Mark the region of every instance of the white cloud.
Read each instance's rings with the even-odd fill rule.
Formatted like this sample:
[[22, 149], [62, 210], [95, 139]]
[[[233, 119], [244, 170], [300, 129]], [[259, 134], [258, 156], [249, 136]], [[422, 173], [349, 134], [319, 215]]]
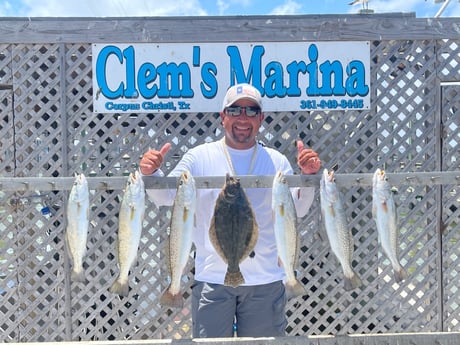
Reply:
[[292, 0], [288, 0], [283, 4], [274, 8], [273, 9], [270, 13], [270, 14], [275, 15], [282, 15], [295, 14], [299, 13], [302, 8], [302, 5]]
[[19, 14], [20, 16], [41, 17], [105, 17], [140, 16], [159, 16], [186, 15], [190, 16], [201, 15], [207, 15], [206, 11], [200, 6], [199, 0], [178, 0], [174, 1], [154, 0], [130, 0], [129, 2], [124, 0], [64, 0], [22, 0], [24, 7], [24, 13]]
[[[218, 0], [216, 1], [217, 13], [219, 15], [228, 15], [229, 12], [236, 14], [244, 14], [248, 10], [247, 9], [252, 7], [257, 6], [257, 4], [253, 4], [251, 0]], [[202, 0], [201, 0], [202, 3], [207, 2]]]
[[218, 14], [220, 15], [224, 15], [228, 9], [229, 8], [229, 4], [228, 1], [222, 0], [217, 0], [217, 4]]

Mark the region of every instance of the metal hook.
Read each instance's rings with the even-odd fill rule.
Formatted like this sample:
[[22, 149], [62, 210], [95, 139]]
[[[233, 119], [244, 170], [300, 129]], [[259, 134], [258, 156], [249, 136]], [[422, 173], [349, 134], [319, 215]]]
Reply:
[[55, 187], [56, 185], [54, 181], [49, 181], [51, 182], [47, 182], [51, 185], [51, 190], [55, 190]]

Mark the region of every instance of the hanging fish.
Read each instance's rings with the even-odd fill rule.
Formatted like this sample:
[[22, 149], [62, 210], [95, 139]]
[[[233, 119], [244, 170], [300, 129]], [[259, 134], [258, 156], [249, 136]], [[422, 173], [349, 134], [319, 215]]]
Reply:
[[130, 270], [134, 263], [137, 256], [138, 248], [140, 241], [145, 209], [145, 190], [143, 181], [140, 173], [136, 171], [135, 173], [130, 173], [124, 192], [119, 213], [119, 221], [117, 249], [117, 255], [119, 270], [119, 274], [116, 280], [110, 288], [110, 292], [118, 294], [122, 296], [127, 296], [129, 291], [128, 275]]
[[348, 291], [356, 288], [362, 285], [362, 281], [352, 268], [352, 259], [354, 251], [354, 243], [352, 234], [348, 227], [347, 221], [340, 194], [337, 186], [335, 182], [334, 171], [329, 171], [324, 168], [320, 184], [320, 190], [321, 210], [325, 225], [327, 234], [331, 248], [341, 265], [344, 273], [344, 288]]
[[224, 281], [224, 285], [235, 287], [244, 284], [245, 280], [240, 270], [239, 264], [249, 256], [254, 248], [258, 238], [258, 227], [254, 213], [249, 201], [238, 179], [227, 174], [225, 183], [216, 201], [214, 212], [211, 222], [209, 233], [210, 240], [216, 251], [228, 266]]
[[83, 259], [86, 254], [87, 246], [87, 240], [89, 224], [89, 193], [88, 184], [84, 174], [75, 174], [75, 179], [69, 195], [67, 206], [67, 224], [65, 237], [68, 253], [72, 263], [71, 281], [84, 282], [85, 278], [83, 268]]
[[274, 177], [272, 191], [272, 208], [274, 220], [274, 229], [279, 260], [284, 268], [286, 275], [285, 286], [286, 284], [286, 294], [288, 299], [294, 297], [306, 294], [305, 288], [298, 280], [295, 275], [295, 267], [298, 261], [299, 249], [299, 238], [297, 230], [297, 216], [294, 203], [286, 178], [280, 170]]
[[167, 306], [179, 308], [183, 306], [183, 298], [180, 289], [181, 276], [189, 258], [192, 245], [192, 237], [196, 204], [196, 190], [194, 178], [188, 171], [184, 171], [179, 178], [174, 202], [172, 211], [169, 237], [167, 245], [168, 259], [168, 263], [171, 280], [169, 287], [163, 294], [160, 300], [160, 304]]
[[399, 256], [399, 229], [397, 225], [397, 221], [396, 206], [392, 195], [391, 188], [387, 180], [385, 170], [377, 169], [373, 176], [373, 198], [372, 211], [373, 217], [376, 223], [381, 245], [386, 255], [390, 261], [393, 269], [396, 282], [401, 282], [407, 277], [407, 273], [400, 263]]

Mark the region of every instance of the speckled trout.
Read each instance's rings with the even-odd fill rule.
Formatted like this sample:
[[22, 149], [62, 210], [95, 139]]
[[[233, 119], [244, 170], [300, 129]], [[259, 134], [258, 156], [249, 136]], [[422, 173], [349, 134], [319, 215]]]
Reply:
[[254, 213], [249, 201], [238, 179], [227, 174], [225, 183], [216, 201], [214, 212], [211, 221], [209, 233], [210, 240], [216, 251], [227, 265], [227, 271], [224, 280], [224, 285], [235, 287], [244, 284], [245, 280], [240, 270], [239, 264], [249, 256], [254, 248], [258, 238], [258, 227]]
[[321, 211], [329, 241], [331, 248], [341, 265], [344, 275], [344, 288], [348, 291], [356, 288], [362, 285], [362, 281], [352, 268], [352, 259], [354, 251], [354, 242], [352, 234], [348, 226], [345, 212], [339, 191], [335, 181], [334, 172], [324, 169], [320, 184], [320, 189]]
[[116, 280], [110, 288], [110, 292], [118, 294], [122, 296], [127, 296], [129, 291], [129, 285], [128, 278], [129, 272], [136, 259], [141, 235], [145, 209], [145, 190], [143, 181], [140, 173], [136, 171], [135, 173], [130, 173], [126, 184], [119, 212], [119, 222], [117, 248], [117, 257], [119, 270], [119, 274]]
[[169, 239], [167, 245], [167, 251], [168, 263], [171, 280], [169, 287], [163, 294], [160, 300], [162, 305], [178, 308], [183, 307], [183, 298], [180, 289], [181, 277], [190, 255], [190, 251], [192, 246], [192, 236], [194, 224], [196, 204], [196, 190], [194, 178], [188, 171], [184, 171], [179, 177], [172, 212], [171, 218]]
[[280, 170], [274, 177], [272, 189], [272, 209], [274, 221], [274, 229], [276, 242], [278, 253], [278, 258], [285, 271], [286, 277], [285, 281], [286, 291], [286, 295], [288, 299], [294, 297], [306, 294], [305, 288], [297, 279], [295, 273], [295, 267], [298, 261], [299, 249], [299, 237], [297, 229], [297, 216], [294, 203], [290, 189], [285, 176]]
[[89, 195], [88, 184], [84, 174], [76, 174], [69, 196], [67, 206], [67, 224], [65, 237], [68, 254], [72, 262], [71, 280], [80, 282], [84, 282], [85, 278], [83, 268], [83, 259], [86, 253], [87, 247], [87, 241], [89, 222]]
[[373, 176], [373, 196], [372, 211], [373, 217], [376, 223], [380, 242], [383, 249], [386, 255], [390, 261], [394, 272], [395, 279], [398, 283], [407, 278], [407, 273], [401, 265], [399, 259], [399, 230], [397, 224], [397, 219], [396, 206], [392, 194], [390, 185], [387, 180], [385, 170], [377, 169]]

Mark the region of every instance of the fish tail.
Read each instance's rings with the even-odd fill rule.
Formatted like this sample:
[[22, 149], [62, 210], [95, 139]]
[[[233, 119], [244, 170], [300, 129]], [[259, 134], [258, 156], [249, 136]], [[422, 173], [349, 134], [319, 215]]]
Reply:
[[304, 295], [306, 295], [307, 292], [304, 286], [297, 280], [293, 281], [295, 282], [286, 282], [286, 295], [287, 299], [288, 299]]
[[128, 282], [121, 282], [118, 278], [112, 285], [109, 290], [112, 293], [116, 294], [127, 297], [129, 293], [129, 287]]
[[399, 267], [401, 268], [394, 270], [394, 276], [397, 283], [399, 283], [405, 280], [408, 276], [408, 275], [406, 271], [403, 267]]
[[353, 271], [353, 274], [349, 277], [345, 277], [344, 280], [344, 287], [346, 291], [350, 291], [359, 287], [362, 285], [362, 281], [358, 275]]
[[168, 306], [174, 308], [182, 308], [183, 306], [183, 298], [181, 293], [173, 294], [167, 289], [163, 294], [160, 299], [160, 304], [164, 306]]
[[83, 268], [77, 268], [75, 266], [71, 273], [71, 280], [77, 282], [85, 282], [86, 280], [84, 273], [85, 272], [81, 269]]
[[240, 271], [236, 272], [228, 272], [227, 270], [227, 272], [224, 279], [224, 285], [229, 286], [236, 287], [245, 283], [244, 277], [243, 277], [241, 272]]

